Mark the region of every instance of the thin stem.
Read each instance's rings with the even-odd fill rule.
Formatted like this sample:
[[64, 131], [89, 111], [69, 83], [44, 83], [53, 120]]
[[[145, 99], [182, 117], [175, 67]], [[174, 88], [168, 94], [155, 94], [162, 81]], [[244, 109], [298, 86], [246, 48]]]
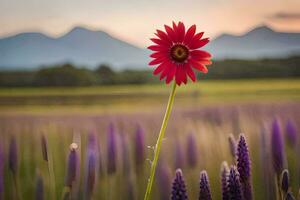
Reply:
[[161, 127], [160, 131], [156, 144], [154, 154], [154, 158], [151, 165], [150, 174], [150, 178], [149, 176], [146, 192], [144, 198], [144, 200], [149, 200], [150, 198], [151, 191], [155, 174], [157, 164], [159, 156], [161, 146], [162, 142], [170, 115], [172, 108], [176, 91], [176, 83], [174, 80], [174, 82], [171, 93], [169, 97], [169, 98], [166, 110], [163, 121]]

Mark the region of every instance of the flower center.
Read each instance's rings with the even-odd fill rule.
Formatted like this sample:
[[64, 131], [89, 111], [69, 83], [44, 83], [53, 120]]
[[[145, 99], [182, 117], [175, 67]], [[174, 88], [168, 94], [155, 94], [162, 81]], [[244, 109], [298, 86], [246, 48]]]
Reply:
[[189, 51], [187, 47], [181, 44], [175, 44], [175, 45], [171, 47], [170, 54], [171, 58], [175, 61], [181, 63], [185, 62], [187, 59], [189, 55]]

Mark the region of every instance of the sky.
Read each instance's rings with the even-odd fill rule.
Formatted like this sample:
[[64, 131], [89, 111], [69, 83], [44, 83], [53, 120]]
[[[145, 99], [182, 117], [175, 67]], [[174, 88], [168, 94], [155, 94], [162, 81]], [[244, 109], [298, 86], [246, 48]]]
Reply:
[[150, 43], [149, 38], [153, 36], [155, 29], [162, 29], [164, 24], [170, 24], [174, 21], [182, 21], [187, 25], [196, 24], [198, 30], [204, 31], [208, 37], [213, 38], [222, 33], [241, 34], [259, 25], [265, 24], [278, 31], [295, 32], [300, 32], [300, 0], [0, 0], [0, 37], [6, 37], [21, 32], [30, 32], [35, 31], [42, 32], [54, 37], [58, 37], [64, 34], [75, 26], [83, 26], [95, 30], [102, 30], [107, 32], [114, 36], [127, 41], [141, 47], [145, 47]]

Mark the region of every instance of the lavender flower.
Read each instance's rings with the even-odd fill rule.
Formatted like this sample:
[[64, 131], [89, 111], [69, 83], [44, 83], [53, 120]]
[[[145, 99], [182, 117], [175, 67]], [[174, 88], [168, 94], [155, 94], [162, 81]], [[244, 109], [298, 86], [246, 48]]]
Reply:
[[117, 165], [116, 167], [117, 158], [116, 135], [115, 130], [113, 124], [110, 124], [109, 127], [108, 138], [107, 155], [107, 169], [109, 174], [115, 173], [116, 171]]
[[16, 138], [13, 136], [10, 141], [9, 148], [9, 168], [12, 172], [15, 176], [16, 175], [18, 166], [18, 160], [17, 149]]
[[296, 126], [292, 120], [288, 120], [286, 124], [286, 137], [290, 145], [291, 144], [293, 146], [295, 146], [297, 142], [297, 138], [298, 140], [297, 135]]
[[96, 177], [96, 158], [94, 153], [92, 152], [90, 152], [88, 156], [87, 163], [87, 171], [85, 187], [85, 192], [86, 198], [84, 199], [91, 199], [95, 183]]
[[48, 153], [47, 148], [48, 150], [47, 145], [47, 141], [45, 136], [44, 133], [41, 137], [41, 145], [42, 151], [43, 159], [48, 162]]
[[210, 189], [209, 181], [208, 176], [206, 171], [202, 171], [200, 174], [200, 187], [199, 200], [210, 200], [212, 199]]
[[287, 169], [283, 170], [283, 171], [281, 175], [281, 188], [285, 195], [286, 194], [287, 194], [289, 187], [289, 173]]
[[272, 136], [271, 141], [272, 139], [271, 147], [272, 145], [272, 151], [273, 165], [274, 169], [278, 176], [282, 172], [284, 160], [284, 151], [283, 140], [281, 135], [280, 128], [278, 120], [274, 120], [272, 126]]
[[228, 182], [229, 170], [228, 165], [226, 161], [224, 161], [221, 166], [221, 182], [222, 196], [222, 200], [229, 200], [229, 193]]
[[237, 168], [240, 175], [240, 181], [242, 186], [243, 194], [245, 200], [252, 200], [252, 189], [250, 173], [251, 170], [249, 153], [246, 141], [244, 135], [240, 135], [237, 148]]
[[170, 189], [171, 182], [170, 173], [168, 169], [165, 165], [160, 164], [158, 168], [158, 172], [157, 181], [160, 197], [161, 200], [164, 200], [169, 199]]
[[188, 199], [187, 192], [181, 169], [177, 169], [176, 171], [174, 180], [172, 184], [171, 199], [172, 200], [186, 200]]
[[236, 142], [234, 135], [233, 134], [229, 134], [231, 135], [228, 137], [229, 146], [230, 150], [230, 152], [233, 158], [235, 158], [236, 154], [236, 145], [237, 147]]
[[183, 151], [181, 145], [177, 139], [176, 141], [176, 145], [174, 145], [175, 151], [174, 150], [175, 154], [174, 156], [175, 162], [175, 166], [176, 170], [178, 168], [182, 168], [184, 165], [184, 156]]
[[197, 149], [196, 140], [193, 134], [192, 133], [188, 135], [187, 142], [187, 161], [190, 167], [195, 167], [197, 163]]
[[137, 166], [141, 166], [144, 163], [145, 159], [145, 144], [144, 133], [143, 129], [139, 126], [138, 125], [135, 135], [135, 162]]
[[44, 198], [44, 185], [42, 177], [39, 175], [37, 178], [36, 183], [35, 198], [37, 200], [43, 200]]
[[76, 179], [77, 172], [77, 168], [78, 156], [76, 151], [77, 147], [78, 147], [76, 143], [72, 143], [70, 146], [70, 152], [68, 158], [67, 169], [67, 173], [65, 179], [65, 186], [72, 187], [73, 183]]
[[239, 175], [239, 173], [236, 167], [231, 165], [228, 180], [228, 187], [229, 199], [232, 200], [242, 200], [243, 198], [242, 194], [242, 190]]

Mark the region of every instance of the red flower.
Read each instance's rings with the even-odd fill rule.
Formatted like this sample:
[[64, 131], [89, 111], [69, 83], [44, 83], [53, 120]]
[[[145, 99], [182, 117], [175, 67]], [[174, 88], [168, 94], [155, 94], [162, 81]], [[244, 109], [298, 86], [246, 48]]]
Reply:
[[173, 21], [173, 28], [165, 25], [165, 32], [159, 30], [154, 34], [159, 38], [153, 38], [150, 40], [156, 44], [152, 45], [147, 48], [155, 52], [149, 56], [154, 59], [148, 65], [158, 65], [154, 71], [154, 75], [160, 74], [160, 80], [166, 78], [166, 83], [169, 83], [175, 78], [177, 85], [181, 85], [181, 83], [187, 84], [187, 75], [192, 81], [196, 81], [196, 76], [193, 68], [200, 71], [204, 73], [209, 72], [205, 65], [211, 64], [211, 56], [208, 52], [201, 50], [197, 50], [209, 42], [208, 38], [202, 38], [204, 32], [196, 33], [196, 25], [192, 25], [186, 32], [185, 27], [183, 23], [179, 22], [177, 26]]

